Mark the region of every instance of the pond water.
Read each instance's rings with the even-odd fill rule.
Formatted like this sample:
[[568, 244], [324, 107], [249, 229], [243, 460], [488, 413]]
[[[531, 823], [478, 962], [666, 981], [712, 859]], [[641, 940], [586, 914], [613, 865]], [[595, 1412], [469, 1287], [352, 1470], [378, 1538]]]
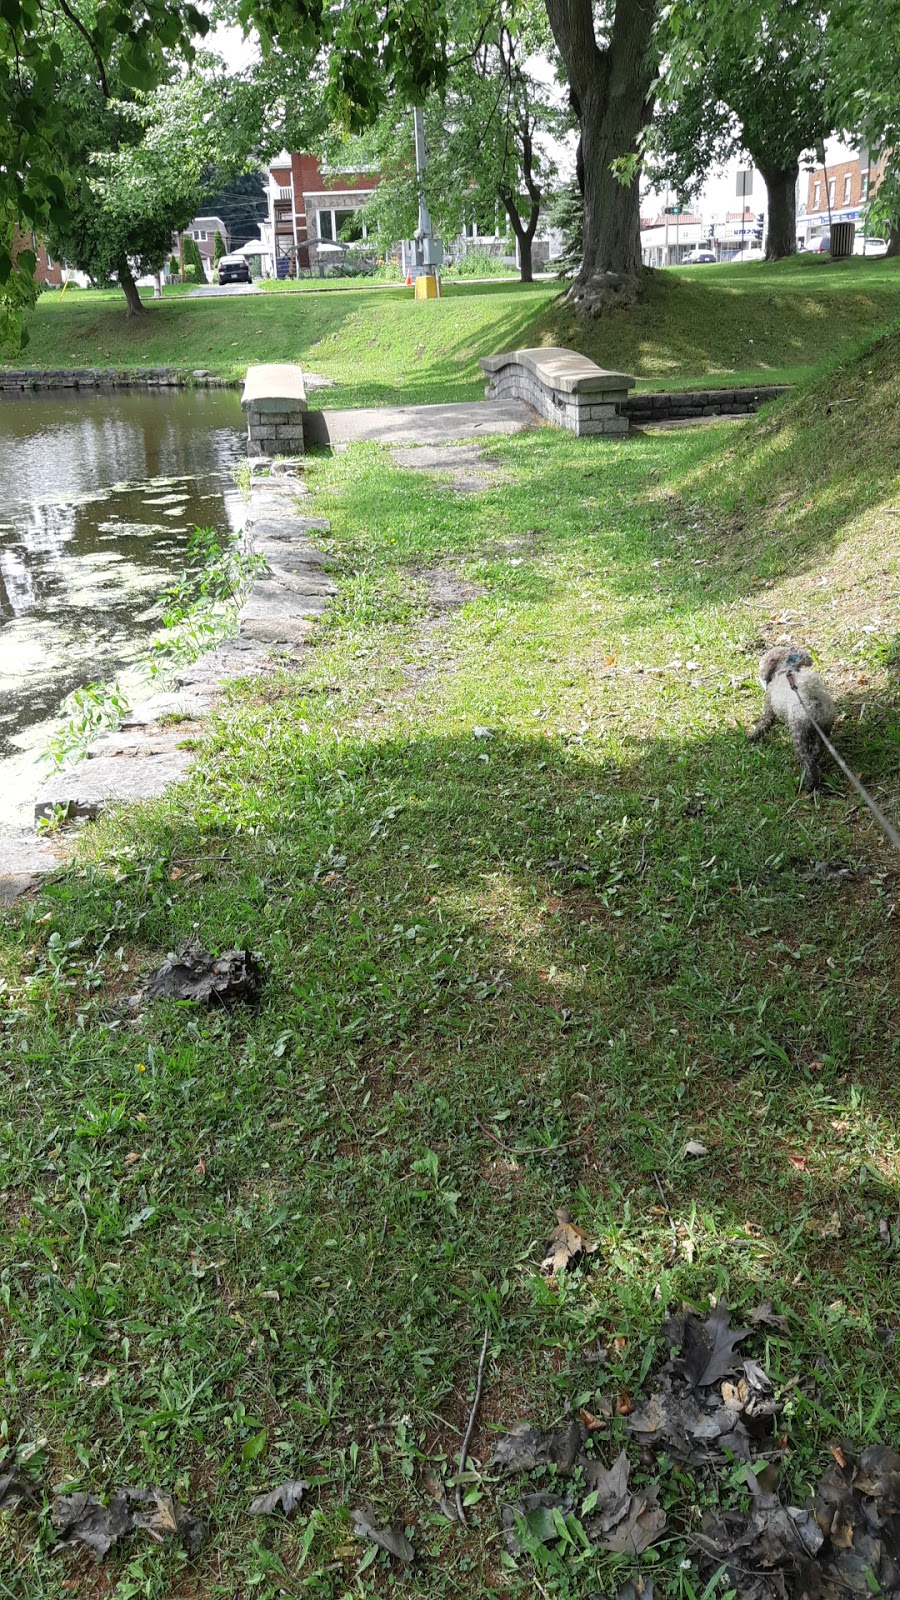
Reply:
[[238, 393], [229, 389], [130, 393], [0, 396], [0, 827], [29, 822], [30, 799], [48, 769], [37, 760], [58, 720], [62, 702], [73, 689], [94, 681], [118, 679], [133, 701], [155, 691], [138, 666], [161, 622], [153, 601], [182, 568], [186, 542], [195, 525], [237, 529], [243, 518], [243, 501], [233, 476], [245, 444]]

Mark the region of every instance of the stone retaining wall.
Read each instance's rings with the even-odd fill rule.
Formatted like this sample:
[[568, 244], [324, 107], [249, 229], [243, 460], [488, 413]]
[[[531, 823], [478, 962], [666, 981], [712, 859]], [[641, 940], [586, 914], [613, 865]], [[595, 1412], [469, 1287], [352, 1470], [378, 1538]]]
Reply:
[[548, 421], [579, 435], [624, 435], [629, 431], [628, 419], [620, 416], [617, 402], [599, 393], [594, 395], [564, 394], [548, 391], [540, 381], [525, 371], [508, 368], [490, 380], [485, 389], [486, 399], [523, 400]]
[[657, 421], [691, 419], [721, 415], [746, 415], [756, 412], [760, 405], [772, 400], [790, 389], [791, 385], [770, 385], [758, 387], [739, 387], [696, 390], [630, 394], [621, 404], [621, 411], [631, 424], [638, 426]]
[[583, 355], [562, 348], [538, 347], [505, 353], [481, 359], [480, 364], [487, 379], [485, 398], [524, 401], [548, 421], [580, 436], [622, 436], [630, 430], [628, 421], [620, 407], [635, 380], [628, 375], [602, 369]]
[[215, 388], [239, 386], [240, 380], [226, 378], [203, 369], [151, 368], [118, 369], [102, 368], [98, 369], [0, 369], [0, 392], [48, 389], [166, 388], [188, 386]]

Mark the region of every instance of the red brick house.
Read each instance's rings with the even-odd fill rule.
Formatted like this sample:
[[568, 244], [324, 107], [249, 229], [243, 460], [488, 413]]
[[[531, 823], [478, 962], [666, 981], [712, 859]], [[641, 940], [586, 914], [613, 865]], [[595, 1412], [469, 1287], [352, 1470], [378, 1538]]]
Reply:
[[15, 255], [26, 249], [34, 251], [36, 259], [35, 277], [38, 283], [46, 287], [61, 287], [65, 279], [65, 273], [62, 264], [51, 259], [45, 247], [34, 234], [21, 234], [17, 233], [14, 238], [13, 250]]
[[859, 229], [862, 209], [876, 191], [884, 173], [885, 157], [870, 162], [858, 155], [853, 158], [815, 169], [808, 173], [806, 203], [798, 220], [798, 233], [803, 233], [807, 244], [828, 232], [830, 221], [854, 221]]
[[283, 152], [269, 167], [268, 199], [269, 203], [269, 227], [278, 275], [292, 275], [298, 270], [314, 269], [322, 262], [332, 262], [339, 257], [333, 247], [342, 237], [343, 231], [380, 182], [379, 173], [323, 170], [315, 156], [296, 152]]

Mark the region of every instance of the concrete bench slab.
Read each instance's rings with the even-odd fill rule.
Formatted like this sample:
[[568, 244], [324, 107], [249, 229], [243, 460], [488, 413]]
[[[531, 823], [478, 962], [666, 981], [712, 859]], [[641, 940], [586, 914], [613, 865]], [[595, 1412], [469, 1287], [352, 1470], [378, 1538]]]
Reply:
[[250, 367], [247, 372], [242, 393], [241, 404], [244, 411], [253, 408], [263, 411], [277, 411], [287, 409], [307, 409], [306, 387], [302, 370], [298, 365], [290, 363], [265, 363]]
[[566, 394], [617, 391], [625, 393], [635, 385], [636, 379], [632, 376], [616, 371], [604, 369], [582, 354], [559, 347], [535, 347], [499, 354], [481, 359], [480, 364], [485, 374], [492, 375], [511, 365], [523, 368], [537, 378], [545, 387]]
[[506, 401], [511, 399], [525, 401], [547, 420], [579, 435], [600, 435], [621, 436], [629, 432], [629, 421], [621, 409], [636, 379], [628, 374], [603, 369], [584, 355], [558, 347], [537, 347], [495, 354], [481, 359], [480, 364], [488, 381], [485, 392], [487, 399]]

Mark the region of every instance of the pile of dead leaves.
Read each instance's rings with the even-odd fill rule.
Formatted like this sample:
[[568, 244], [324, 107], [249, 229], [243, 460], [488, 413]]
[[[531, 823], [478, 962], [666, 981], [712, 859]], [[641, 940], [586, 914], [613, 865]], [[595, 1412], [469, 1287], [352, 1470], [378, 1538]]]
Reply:
[[747, 1468], [752, 1503], [746, 1512], [725, 1512], [705, 1518], [700, 1543], [710, 1567], [725, 1570], [727, 1580], [741, 1600], [871, 1600], [872, 1595], [891, 1600], [900, 1594], [900, 1452], [877, 1444], [864, 1450], [857, 1462], [848, 1446], [833, 1447], [834, 1464], [820, 1481], [817, 1492], [802, 1509], [781, 1503], [777, 1493], [777, 1470], [770, 1466], [757, 1475]]
[[573, 1532], [576, 1522], [579, 1544], [585, 1541], [613, 1553], [641, 1554], [662, 1532], [667, 1521], [652, 1485], [629, 1488], [631, 1465], [624, 1449], [609, 1470], [583, 1452], [588, 1430], [582, 1422], [554, 1430], [541, 1430], [522, 1425], [500, 1439], [485, 1471], [505, 1476], [552, 1466], [558, 1478], [570, 1478], [577, 1470], [583, 1488], [579, 1494], [540, 1491], [525, 1495], [502, 1508], [501, 1519], [506, 1545], [512, 1554], [521, 1555], [533, 1542], [550, 1543]]
[[[635, 1464], [624, 1449], [608, 1468], [585, 1448], [598, 1420], [587, 1414], [565, 1426], [545, 1431], [523, 1424], [499, 1440], [485, 1471], [502, 1477], [551, 1469], [555, 1482], [503, 1505], [500, 1518], [508, 1550], [517, 1557], [538, 1545], [563, 1542], [637, 1557], [662, 1535], [668, 1523], [654, 1479], [661, 1459], [674, 1460], [700, 1472], [709, 1485], [736, 1460], [746, 1462], [749, 1508], [706, 1515], [698, 1537], [704, 1576], [720, 1574], [739, 1600], [900, 1600], [900, 1453], [883, 1446], [870, 1446], [856, 1461], [849, 1445], [833, 1448], [834, 1463], [804, 1508], [783, 1504], [777, 1492], [778, 1464], [785, 1442], [778, 1433], [779, 1406], [771, 1380], [758, 1362], [739, 1351], [752, 1329], [733, 1328], [723, 1299], [707, 1315], [686, 1307], [664, 1325], [670, 1352], [647, 1398], [635, 1406], [625, 1425], [640, 1455]], [[749, 1314], [751, 1325], [787, 1329], [768, 1301]]]
[[125, 1488], [117, 1490], [106, 1506], [91, 1494], [55, 1495], [51, 1510], [51, 1523], [58, 1536], [57, 1549], [67, 1544], [78, 1544], [91, 1550], [101, 1560], [112, 1546], [131, 1533], [141, 1531], [157, 1544], [178, 1540], [192, 1557], [197, 1554], [205, 1536], [205, 1527], [202, 1521], [184, 1507], [169, 1492], [156, 1488], [138, 1489]]
[[[248, 950], [229, 950], [217, 956], [203, 950], [194, 939], [177, 955], [169, 955], [147, 981], [143, 994], [150, 999], [166, 998], [214, 1006], [226, 1007], [238, 1003], [254, 1005], [259, 1001], [262, 989], [262, 972], [258, 963]], [[136, 1002], [140, 1004], [141, 996], [136, 996]]]
[[689, 1308], [667, 1320], [664, 1330], [671, 1353], [659, 1376], [658, 1385], [647, 1401], [634, 1409], [628, 1420], [628, 1428], [646, 1452], [666, 1451], [672, 1458], [695, 1467], [704, 1467], [726, 1455], [749, 1462], [771, 1446], [778, 1409], [771, 1381], [757, 1361], [741, 1358], [736, 1347], [746, 1339], [750, 1329], [732, 1329], [725, 1299], [721, 1299], [705, 1318]]

